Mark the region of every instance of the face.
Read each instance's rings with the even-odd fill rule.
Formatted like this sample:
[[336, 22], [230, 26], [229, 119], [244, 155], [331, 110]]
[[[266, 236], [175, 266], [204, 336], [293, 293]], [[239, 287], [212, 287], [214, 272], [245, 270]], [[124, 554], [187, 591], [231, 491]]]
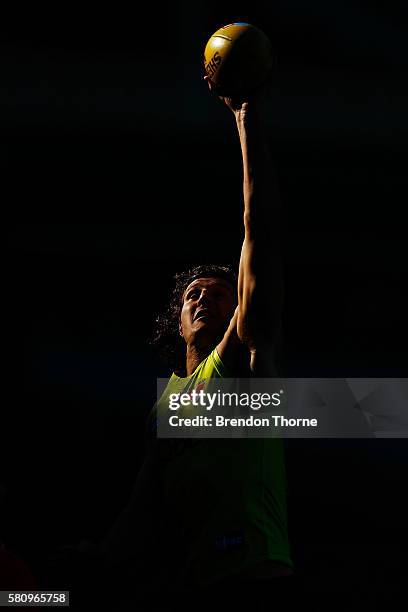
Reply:
[[200, 278], [193, 281], [184, 291], [179, 330], [187, 344], [198, 338], [206, 342], [222, 338], [234, 313], [236, 305], [236, 293], [232, 285], [223, 279], [213, 278]]

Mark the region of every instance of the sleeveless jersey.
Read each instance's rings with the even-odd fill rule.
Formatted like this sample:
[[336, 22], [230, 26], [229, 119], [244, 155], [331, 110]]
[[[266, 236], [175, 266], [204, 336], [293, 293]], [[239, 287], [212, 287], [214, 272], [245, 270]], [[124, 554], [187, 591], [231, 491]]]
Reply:
[[263, 561], [275, 560], [292, 567], [287, 530], [286, 499], [286, 483], [283, 440], [279, 439], [156, 439], [157, 420], [160, 416], [161, 407], [168, 406], [168, 395], [199, 389], [212, 378], [232, 378], [215, 349], [200, 363], [190, 376], [182, 378], [173, 373], [161, 397], [153, 409], [148, 420], [151, 441], [160, 457], [162, 485], [164, 489], [165, 506], [160, 513], [166, 523], [166, 529], [171, 535], [172, 545], [178, 554], [176, 574], [182, 584], [201, 585], [243, 571]]

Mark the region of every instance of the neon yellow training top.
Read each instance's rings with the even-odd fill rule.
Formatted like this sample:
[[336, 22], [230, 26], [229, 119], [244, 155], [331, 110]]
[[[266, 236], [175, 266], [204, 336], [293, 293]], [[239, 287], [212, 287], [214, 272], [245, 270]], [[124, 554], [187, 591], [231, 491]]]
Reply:
[[[255, 439], [240, 438], [236, 439], [157, 439], [157, 447], [162, 458], [162, 476], [165, 504], [162, 515], [168, 523], [174, 544], [182, 562], [176, 570], [182, 584], [207, 584], [226, 576], [238, 573], [268, 559], [282, 562], [292, 568], [287, 529], [286, 502], [286, 481], [283, 439]], [[221, 377], [232, 379], [215, 348], [208, 357], [200, 363], [190, 376], [181, 378], [173, 373], [164, 392], [150, 414], [150, 429], [155, 429], [162, 405], [168, 407], [168, 396], [172, 393], [190, 392], [206, 380]]]

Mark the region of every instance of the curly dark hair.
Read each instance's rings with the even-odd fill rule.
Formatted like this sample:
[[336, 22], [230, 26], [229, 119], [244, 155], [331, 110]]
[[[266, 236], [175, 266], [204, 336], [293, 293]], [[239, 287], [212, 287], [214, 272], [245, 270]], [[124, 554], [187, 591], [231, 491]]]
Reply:
[[237, 286], [237, 275], [231, 265], [225, 265], [205, 264], [196, 266], [176, 273], [174, 277], [175, 284], [170, 299], [169, 303], [165, 310], [157, 316], [153, 332], [152, 343], [155, 346], [159, 353], [173, 369], [175, 372], [184, 370], [186, 350], [184, 341], [179, 333], [179, 326], [180, 314], [182, 306], [182, 300], [185, 289], [197, 278], [218, 278], [228, 281], [235, 289]]

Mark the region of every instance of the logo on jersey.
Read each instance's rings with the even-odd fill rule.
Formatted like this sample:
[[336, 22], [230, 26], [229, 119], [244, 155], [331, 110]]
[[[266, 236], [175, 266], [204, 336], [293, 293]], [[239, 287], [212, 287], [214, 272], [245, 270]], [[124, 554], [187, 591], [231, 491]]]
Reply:
[[242, 547], [244, 543], [244, 538], [243, 534], [239, 533], [233, 533], [229, 534], [223, 534], [216, 537], [215, 542], [215, 546], [216, 550], [221, 551], [225, 551], [238, 549]]
[[192, 399], [192, 391], [194, 391], [197, 393], [205, 389], [205, 380], [200, 380], [202, 381], [198, 381], [197, 385], [194, 388], [190, 393], [186, 393], [190, 396], [190, 399]]

